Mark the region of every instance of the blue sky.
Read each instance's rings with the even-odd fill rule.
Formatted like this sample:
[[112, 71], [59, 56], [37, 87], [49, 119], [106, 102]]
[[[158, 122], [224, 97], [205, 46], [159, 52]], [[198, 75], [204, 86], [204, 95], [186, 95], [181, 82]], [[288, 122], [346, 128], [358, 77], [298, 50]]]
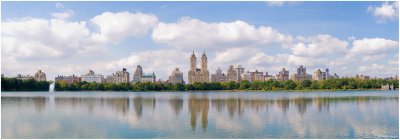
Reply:
[[[184, 56], [194, 50], [199, 54], [204, 50], [209, 56], [211, 74], [219, 66], [225, 72], [229, 65], [243, 64], [250, 71], [257, 69], [264, 72], [276, 73], [283, 67], [287, 67], [292, 73], [298, 65], [302, 64], [307, 67], [310, 74], [317, 68], [330, 68], [332, 73], [337, 73], [341, 76], [360, 74], [382, 77], [393, 76], [398, 73], [398, 7], [395, 2], [283, 2], [275, 4], [266, 2], [2, 2], [2, 73], [11, 76], [19, 73], [32, 75], [37, 69], [42, 69], [52, 77], [56, 75], [83, 74], [91, 69], [106, 76], [126, 66], [132, 74], [136, 65], [143, 65], [146, 73], [155, 72], [161, 79], [165, 80], [174, 67], [180, 67], [183, 72], [187, 73], [189, 55]], [[75, 23], [81, 25], [76, 31], [89, 30], [79, 35], [88, 39], [78, 38], [75, 45], [66, 45], [54, 46], [58, 43], [57, 33], [52, 41], [48, 41], [43, 33], [45, 29], [34, 27], [29, 23], [35, 19], [42, 19], [43, 23], [48, 22], [48, 29], [61, 28], [76, 28], [66, 25]], [[110, 26], [111, 30], [121, 27], [121, 32], [112, 31], [121, 38], [105, 35], [101, 32], [108, 28], [103, 25], [110, 25], [104, 21], [92, 22], [96, 16], [122, 23], [123, 21], [132, 22], [125, 25]], [[134, 19], [140, 18], [139, 13], [153, 17], [146, 17], [148, 26], [138, 23]], [[28, 25], [25, 29], [26, 33], [32, 33], [34, 36], [25, 36], [23, 31], [18, 31], [18, 25]], [[238, 31], [234, 38], [224, 38], [226, 31]], [[94, 39], [95, 33], [105, 38], [101, 41]], [[133, 30], [128, 32], [123, 29], [143, 28], [143, 31]], [[28, 43], [10, 43], [12, 39]], [[51, 50], [58, 55], [42, 53]], [[55, 26], [55, 21], [61, 21], [63, 25]], [[271, 28], [273, 32], [265, 31], [263, 27]], [[214, 35], [213, 30], [223, 35]], [[62, 18], [54, 13], [64, 14]], [[223, 57], [234, 57], [227, 60]], [[43, 38], [35, 37], [43, 34]], [[126, 20], [124, 15], [130, 15]], [[77, 39], [72, 37], [65, 37], [69, 39]], [[162, 23], [167, 26], [161, 28]], [[34, 46], [43, 46], [38, 49]], [[182, 40], [179, 35], [184, 35]], [[167, 34], [175, 31], [175, 34]]]

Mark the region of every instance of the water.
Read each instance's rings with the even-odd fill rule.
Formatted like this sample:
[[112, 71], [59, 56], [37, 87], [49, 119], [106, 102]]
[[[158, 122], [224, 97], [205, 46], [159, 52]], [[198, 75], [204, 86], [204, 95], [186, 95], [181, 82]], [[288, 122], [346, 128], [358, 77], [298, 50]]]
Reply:
[[399, 138], [398, 91], [348, 91], [346, 92], [270, 92], [266, 93], [256, 92], [207, 92], [203, 93], [199, 92], [193, 93], [179, 92], [175, 93], [157, 92], [134, 93], [130, 92], [57, 92], [53, 94], [46, 92], [2, 92], [1, 138]]

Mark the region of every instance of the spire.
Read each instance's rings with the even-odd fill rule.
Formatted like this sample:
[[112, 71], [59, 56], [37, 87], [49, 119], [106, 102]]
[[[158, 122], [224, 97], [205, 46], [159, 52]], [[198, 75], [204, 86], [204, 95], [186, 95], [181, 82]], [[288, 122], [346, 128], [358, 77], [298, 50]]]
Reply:
[[194, 51], [192, 52], [192, 56], [195, 56]]
[[203, 52], [204, 57], [206, 55], [204, 49]]

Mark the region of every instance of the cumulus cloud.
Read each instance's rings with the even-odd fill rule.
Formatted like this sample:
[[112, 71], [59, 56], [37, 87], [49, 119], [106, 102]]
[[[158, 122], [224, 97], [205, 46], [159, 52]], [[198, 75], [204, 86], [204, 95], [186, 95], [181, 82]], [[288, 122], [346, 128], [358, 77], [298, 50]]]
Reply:
[[294, 55], [308, 57], [318, 57], [336, 53], [345, 53], [347, 50], [348, 43], [345, 41], [343, 41], [329, 35], [316, 35], [318, 36], [306, 37], [297, 37], [300, 42], [300, 43], [295, 44], [295, 46], [291, 48], [292, 51]]
[[64, 20], [69, 18], [75, 13], [71, 10], [66, 10], [65, 12], [57, 13], [53, 13], [51, 14], [53, 18], [58, 19]]
[[151, 51], [133, 52], [130, 56], [116, 60], [102, 62], [98, 62], [93, 65], [94, 70], [98, 70], [104, 72], [108, 75], [114, 72], [123, 68], [127, 68], [132, 75], [135, 70], [137, 65], [141, 65], [145, 73], [150, 73], [155, 72], [157, 79], [161, 79], [165, 80], [173, 70], [177, 67], [185, 73], [188, 69], [189, 59], [190, 53], [186, 52], [171, 50], [154, 50], [156, 51]]
[[261, 27], [256, 27], [243, 21], [238, 20], [233, 22], [209, 23], [194, 19], [186, 17], [180, 19], [175, 23], [165, 23], [161, 22], [155, 27], [152, 34], [152, 38], [156, 43], [169, 45], [181, 49], [195, 50], [208, 49], [223, 49], [229, 47], [237, 47], [271, 43], [278, 42], [276, 43], [290, 41], [291, 37], [280, 33], [276, 30], [270, 27], [260, 26]]
[[368, 12], [372, 12], [374, 16], [378, 18], [377, 22], [379, 23], [383, 23], [384, 22], [393, 20], [398, 19], [399, 8], [399, 4], [398, 1], [394, 1], [396, 2], [383, 2], [381, 6], [377, 7], [371, 6], [368, 7]]
[[369, 65], [359, 66], [358, 71], [360, 72], [364, 72], [362, 73], [368, 72], [369, 74], [372, 73], [377, 73], [382, 71], [386, 68], [385, 67], [384, 65], [374, 64]]
[[398, 41], [395, 41], [382, 38], [363, 38], [365, 39], [357, 40], [353, 41], [353, 46], [350, 50], [349, 55], [353, 56], [356, 55], [374, 55], [387, 53], [397, 49], [398, 50], [399, 45]]
[[2, 54], [6, 56], [13, 57], [17, 59], [23, 59], [27, 61], [32, 60], [55, 58], [58, 58], [72, 55], [68, 53], [74, 54], [78, 50], [87, 46], [85, 46], [90, 34], [85, 22], [67, 22], [60, 20], [52, 19], [52, 20], [32, 18], [24, 18], [20, 19], [10, 20], [2, 22], [2, 37]]
[[100, 15], [98, 15], [91, 19], [92, 23], [100, 29], [100, 33], [95, 34], [92, 36], [96, 39], [103, 41], [116, 43], [120, 41], [129, 36], [136, 37], [142, 36], [147, 34], [150, 29], [157, 24], [158, 20], [156, 16], [151, 14], [136, 13], [124, 12], [118, 12], [114, 13], [110, 12], [105, 12]]

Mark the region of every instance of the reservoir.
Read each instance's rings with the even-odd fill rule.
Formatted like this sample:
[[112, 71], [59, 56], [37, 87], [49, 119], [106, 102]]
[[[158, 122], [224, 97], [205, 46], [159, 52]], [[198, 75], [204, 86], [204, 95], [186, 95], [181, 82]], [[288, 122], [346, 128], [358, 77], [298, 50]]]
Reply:
[[1, 92], [1, 138], [8, 138], [145, 138], [388, 138], [399, 139], [399, 116], [398, 90], [395, 91], [355, 91], [299, 92], [223, 92], [219, 91], [201, 92], [57, 92], [53, 93], [45, 92]]

